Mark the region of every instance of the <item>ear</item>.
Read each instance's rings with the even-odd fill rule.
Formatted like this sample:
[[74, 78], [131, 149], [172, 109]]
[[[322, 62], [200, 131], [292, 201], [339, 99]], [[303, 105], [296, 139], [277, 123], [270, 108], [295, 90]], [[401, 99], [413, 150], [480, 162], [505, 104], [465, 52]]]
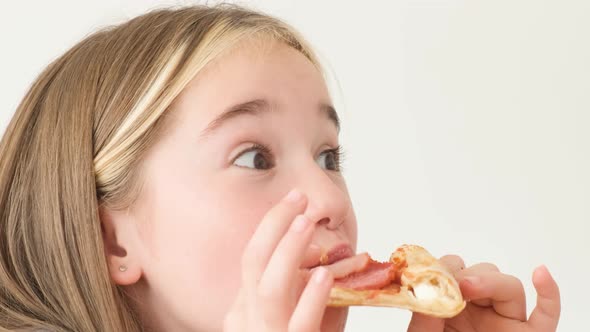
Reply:
[[140, 243], [136, 223], [131, 216], [125, 211], [114, 211], [100, 205], [99, 210], [99, 215], [101, 222], [101, 226], [106, 258], [110, 276], [113, 281], [119, 285], [130, 285], [136, 283], [142, 275], [142, 269], [140, 259]]

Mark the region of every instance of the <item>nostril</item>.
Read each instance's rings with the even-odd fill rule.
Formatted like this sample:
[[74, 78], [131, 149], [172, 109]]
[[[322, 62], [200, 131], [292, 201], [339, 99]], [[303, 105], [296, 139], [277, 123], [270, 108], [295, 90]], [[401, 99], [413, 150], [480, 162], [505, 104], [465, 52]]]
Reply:
[[316, 223], [319, 225], [326, 225], [330, 223], [330, 218], [324, 218], [320, 220]]

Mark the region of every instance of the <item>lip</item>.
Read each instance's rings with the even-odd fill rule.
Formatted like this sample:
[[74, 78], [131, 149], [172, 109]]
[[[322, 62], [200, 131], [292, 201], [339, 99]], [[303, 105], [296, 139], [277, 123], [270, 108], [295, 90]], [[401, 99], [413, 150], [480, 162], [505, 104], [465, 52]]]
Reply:
[[317, 266], [322, 265], [329, 265], [339, 261], [353, 256], [354, 253], [350, 245], [346, 243], [341, 243], [331, 248], [326, 252], [322, 254], [318, 263]]

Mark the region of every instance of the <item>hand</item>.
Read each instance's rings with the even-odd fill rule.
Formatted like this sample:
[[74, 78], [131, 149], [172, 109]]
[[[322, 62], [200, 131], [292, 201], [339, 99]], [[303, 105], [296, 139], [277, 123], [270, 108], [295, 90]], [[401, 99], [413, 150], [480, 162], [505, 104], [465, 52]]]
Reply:
[[487, 263], [477, 264], [466, 269], [463, 260], [457, 256], [445, 256], [439, 260], [450, 269], [459, 283], [463, 296], [468, 302], [466, 308], [456, 317], [449, 319], [440, 319], [414, 313], [407, 332], [519, 332], [552, 332], [556, 331], [560, 313], [560, 295], [558, 287], [546, 267], [542, 266], [536, 269], [533, 274], [533, 281], [537, 294], [537, 304], [528, 320], [526, 316], [526, 301], [524, 289], [520, 280], [512, 276], [501, 273], [495, 265]]
[[306, 198], [299, 192], [293, 191], [266, 214], [247, 246], [242, 257], [242, 284], [236, 300], [224, 320], [224, 332], [239, 331], [319, 331], [324, 312], [333, 282], [332, 273], [322, 267], [315, 269], [310, 279], [308, 271], [299, 268], [303, 262], [311, 242], [315, 224], [302, 215], [307, 204]]

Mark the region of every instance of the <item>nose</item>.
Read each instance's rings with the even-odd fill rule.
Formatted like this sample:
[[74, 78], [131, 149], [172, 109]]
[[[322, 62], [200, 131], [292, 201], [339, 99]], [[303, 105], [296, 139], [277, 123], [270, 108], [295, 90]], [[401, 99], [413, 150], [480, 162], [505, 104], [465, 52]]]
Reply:
[[324, 225], [330, 229], [336, 229], [344, 222], [351, 208], [350, 201], [343, 182], [338, 184], [339, 180], [335, 179], [336, 175], [332, 176], [314, 162], [313, 165], [307, 166], [304, 172], [299, 172], [299, 179], [296, 185], [308, 196], [308, 206], [305, 212], [306, 217], [312, 221]]

